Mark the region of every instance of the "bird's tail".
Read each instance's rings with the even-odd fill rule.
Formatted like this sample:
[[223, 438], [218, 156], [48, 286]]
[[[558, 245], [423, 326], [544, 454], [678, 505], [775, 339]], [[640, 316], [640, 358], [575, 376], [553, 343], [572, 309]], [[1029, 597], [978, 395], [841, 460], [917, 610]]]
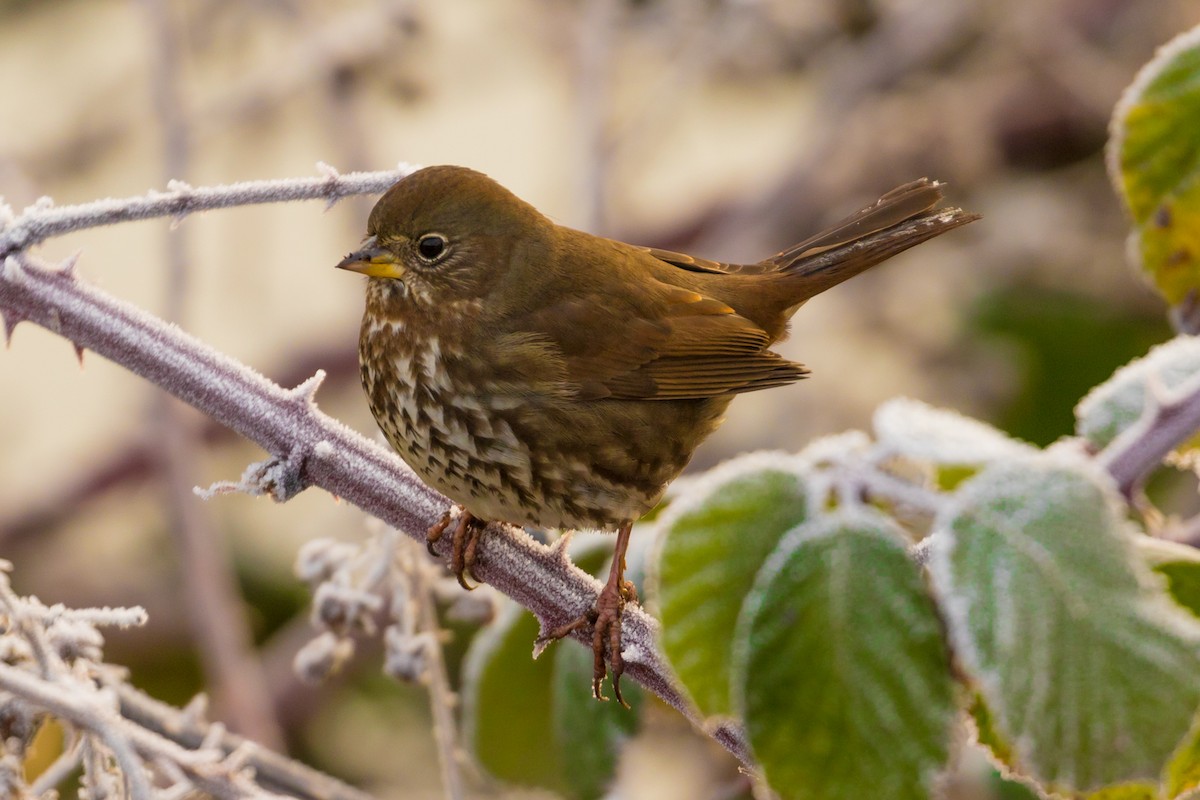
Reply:
[[797, 286], [794, 296], [798, 304], [917, 244], [978, 219], [980, 215], [968, 213], [956, 208], [934, 209], [942, 198], [941, 183], [924, 178], [900, 186], [884, 195], [879, 200], [827, 229], [762, 262], [767, 269]]

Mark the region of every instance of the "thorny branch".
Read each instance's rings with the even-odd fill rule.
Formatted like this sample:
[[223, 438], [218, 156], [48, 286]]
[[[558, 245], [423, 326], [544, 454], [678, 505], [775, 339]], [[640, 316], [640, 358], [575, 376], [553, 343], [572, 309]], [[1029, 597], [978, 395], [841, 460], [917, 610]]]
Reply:
[[85, 204], [57, 207], [47, 198], [43, 198], [17, 216], [9, 206], [0, 203], [0, 260], [29, 249], [52, 237], [79, 230], [131, 221], [168, 217], [178, 221], [195, 212], [261, 203], [324, 199], [330, 207], [342, 198], [354, 195], [380, 193], [413, 170], [413, 166], [401, 164], [397, 170], [340, 174], [327, 164], [318, 164], [323, 176], [314, 178], [252, 181], [212, 187], [195, 188], [181, 181], [171, 181], [166, 192], [154, 192], [147, 195], [122, 199], [103, 199]]
[[[168, 194], [55, 209], [44, 202], [15, 218], [0, 234], [0, 253], [7, 253], [0, 271], [0, 309], [9, 333], [20, 321], [29, 320], [128, 368], [262, 446], [273, 458], [248, 470], [243, 480], [254, 490], [284, 501], [310, 485], [318, 485], [373, 514], [411, 537], [421, 539], [448, 506], [447, 501], [423, 485], [394, 455], [320, 412], [311, 400], [322, 378], [321, 374], [288, 391], [155, 317], [83, 283], [74, 276], [73, 262], [56, 271], [37, 264], [20, 250], [56, 234], [102, 224], [158, 216], [179, 217], [196, 210], [258, 202], [324, 198], [331, 202], [355, 192], [381, 192], [405, 172], [339, 175], [330, 168], [325, 179], [259, 182], [212, 188], [176, 187]], [[545, 631], [563, 625], [592, 605], [600, 584], [570, 563], [562, 550], [546, 548], [511, 526], [493, 525], [491, 535], [484, 537], [476, 575], [536, 614]], [[657, 622], [638, 608], [626, 614], [625, 631], [627, 674], [698, 724], [702, 721], [676, 686], [656, 647]], [[723, 726], [713, 736], [744, 762], [749, 760], [742, 732]]]

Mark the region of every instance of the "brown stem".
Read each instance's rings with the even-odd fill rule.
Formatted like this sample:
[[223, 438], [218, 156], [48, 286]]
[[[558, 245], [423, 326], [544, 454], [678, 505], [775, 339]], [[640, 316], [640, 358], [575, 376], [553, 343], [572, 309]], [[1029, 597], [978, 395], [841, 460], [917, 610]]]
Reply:
[[1145, 409], [1141, 420], [1125, 430], [1097, 455], [1096, 462], [1111, 474], [1125, 497], [1131, 498], [1151, 472], [1161, 464], [1166, 456], [1200, 429], [1200, 379], [1194, 379], [1175, 390], [1168, 390], [1152, 382], [1148, 385]]

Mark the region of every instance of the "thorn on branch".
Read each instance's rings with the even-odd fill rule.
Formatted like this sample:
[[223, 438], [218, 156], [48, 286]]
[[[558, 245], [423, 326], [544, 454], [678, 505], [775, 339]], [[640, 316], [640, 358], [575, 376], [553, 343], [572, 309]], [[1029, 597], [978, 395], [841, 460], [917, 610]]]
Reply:
[[83, 250], [77, 250], [62, 261], [59, 268], [59, 273], [64, 277], [71, 280], [77, 280], [76, 267]]
[[568, 550], [572, 535], [572, 531], [566, 531], [557, 539], [550, 544], [551, 553], [565, 566], [574, 566], [574, 563], [570, 557]]
[[9, 311], [2, 316], [3, 321], [4, 335], [6, 347], [11, 347], [13, 335], [17, 325], [24, 320]]
[[299, 400], [305, 405], [315, 405], [315, 394], [326, 378], [326, 372], [319, 368], [313, 375], [289, 391], [291, 395]]
[[43, 195], [37, 199], [34, 203], [24, 209], [23, 214], [42, 212], [52, 209], [55, 205], [53, 200], [50, 196]]
[[341, 178], [340, 172], [334, 167], [322, 161], [318, 161], [316, 166], [317, 170], [326, 180], [326, 185], [327, 197], [325, 207], [326, 212], [333, 208], [340, 199], [344, 196], [339, 190], [339, 182]]

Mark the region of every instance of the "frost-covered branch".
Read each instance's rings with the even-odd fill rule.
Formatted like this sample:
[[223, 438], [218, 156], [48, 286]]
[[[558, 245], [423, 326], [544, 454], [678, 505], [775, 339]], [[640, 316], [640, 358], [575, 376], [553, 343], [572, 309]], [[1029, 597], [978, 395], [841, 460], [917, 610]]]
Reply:
[[1140, 420], [1124, 430], [1096, 456], [1097, 463], [1110, 473], [1125, 496], [1131, 496], [1150, 473], [1159, 466], [1168, 455], [1200, 430], [1200, 374], [1177, 387], [1170, 390], [1161, 380], [1148, 380], [1146, 384], [1146, 401]]
[[[0, 268], [0, 309], [9, 330], [23, 320], [32, 321], [135, 372], [263, 447], [272, 459], [249, 470], [242, 488], [283, 500], [314, 484], [356, 505], [413, 538], [423, 541], [426, 531], [446, 511], [448, 501], [421, 483], [397, 456], [319, 411], [311, 399], [319, 384], [320, 374], [289, 391], [157, 318], [85, 284], [69, 270], [51, 270], [23, 255], [7, 257]], [[540, 545], [519, 529], [494, 523], [482, 540], [475, 575], [535, 613], [545, 631], [564, 625], [592, 606], [600, 587], [598, 581], [571, 565], [564, 552]], [[675, 685], [656, 645], [657, 622], [638, 607], [625, 613], [626, 677], [639, 682], [699, 725], [699, 717]], [[722, 726], [712, 735], [743, 761], [749, 758], [741, 732]], [[449, 541], [439, 543], [441, 556], [448, 555]]]
[[49, 198], [43, 198], [19, 214], [0, 202], [0, 260], [27, 249], [52, 237], [79, 230], [131, 221], [168, 217], [177, 221], [195, 212], [253, 204], [321, 199], [331, 206], [344, 197], [381, 192], [415, 168], [403, 163], [396, 170], [342, 174], [328, 165], [319, 164], [320, 177], [308, 178], [250, 181], [211, 187], [193, 187], [181, 181], [171, 181], [166, 192], [153, 192], [143, 196], [120, 199], [109, 198], [78, 205], [56, 207]]
[[[442, 650], [445, 637], [438, 618], [434, 575], [441, 574], [428, 559], [423, 546], [375, 520], [369, 520], [370, 537], [361, 545], [322, 539], [308, 541], [297, 556], [295, 572], [313, 590], [313, 626], [323, 630], [296, 653], [293, 670], [309, 682], [325, 681], [356, 651], [355, 632], [373, 636], [382, 626], [385, 651], [384, 672], [397, 680], [424, 685], [428, 689], [435, 742], [441, 767], [442, 784], [447, 800], [461, 800], [466, 792], [460, 768], [463, 753], [453, 711], [458, 702], [450, 683]], [[495, 596], [489, 589], [482, 594]]]
[[[34, 797], [54, 791], [77, 770], [81, 770], [80, 787], [89, 789], [91, 796], [129, 797], [133, 800], [179, 797], [198, 789], [215, 798], [263, 799], [280, 796], [263, 787], [284, 788], [291, 797], [330, 800], [363, 800], [367, 796], [310, 769], [224, 733], [223, 728], [202, 723], [194, 711], [164, 713], [125, 683], [124, 671], [103, 663], [101, 627], [126, 627], [144, 624], [147, 614], [140, 608], [69, 609], [60, 605], [45, 606], [35, 598], [17, 596], [8, 582], [9, 563], [0, 561], [0, 755], [0, 782], [7, 796]], [[47, 713], [63, 724], [67, 737], [62, 756], [28, 783], [22, 770], [8, 768], [21, 763]], [[198, 730], [204, 734], [184, 741], [184, 733]]]
[[371, 795], [354, 788], [298, 762], [266, 749], [252, 746], [251, 742], [214, 724], [205, 722], [192, 706], [181, 710], [152, 698], [125, 683], [114, 687], [120, 706], [121, 715], [132, 723], [189, 751], [207, 747], [214, 752], [214, 762], [236, 754], [245, 766], [253, 770], [257, 784], [268, 791], [306, 800], [372, 800]]

